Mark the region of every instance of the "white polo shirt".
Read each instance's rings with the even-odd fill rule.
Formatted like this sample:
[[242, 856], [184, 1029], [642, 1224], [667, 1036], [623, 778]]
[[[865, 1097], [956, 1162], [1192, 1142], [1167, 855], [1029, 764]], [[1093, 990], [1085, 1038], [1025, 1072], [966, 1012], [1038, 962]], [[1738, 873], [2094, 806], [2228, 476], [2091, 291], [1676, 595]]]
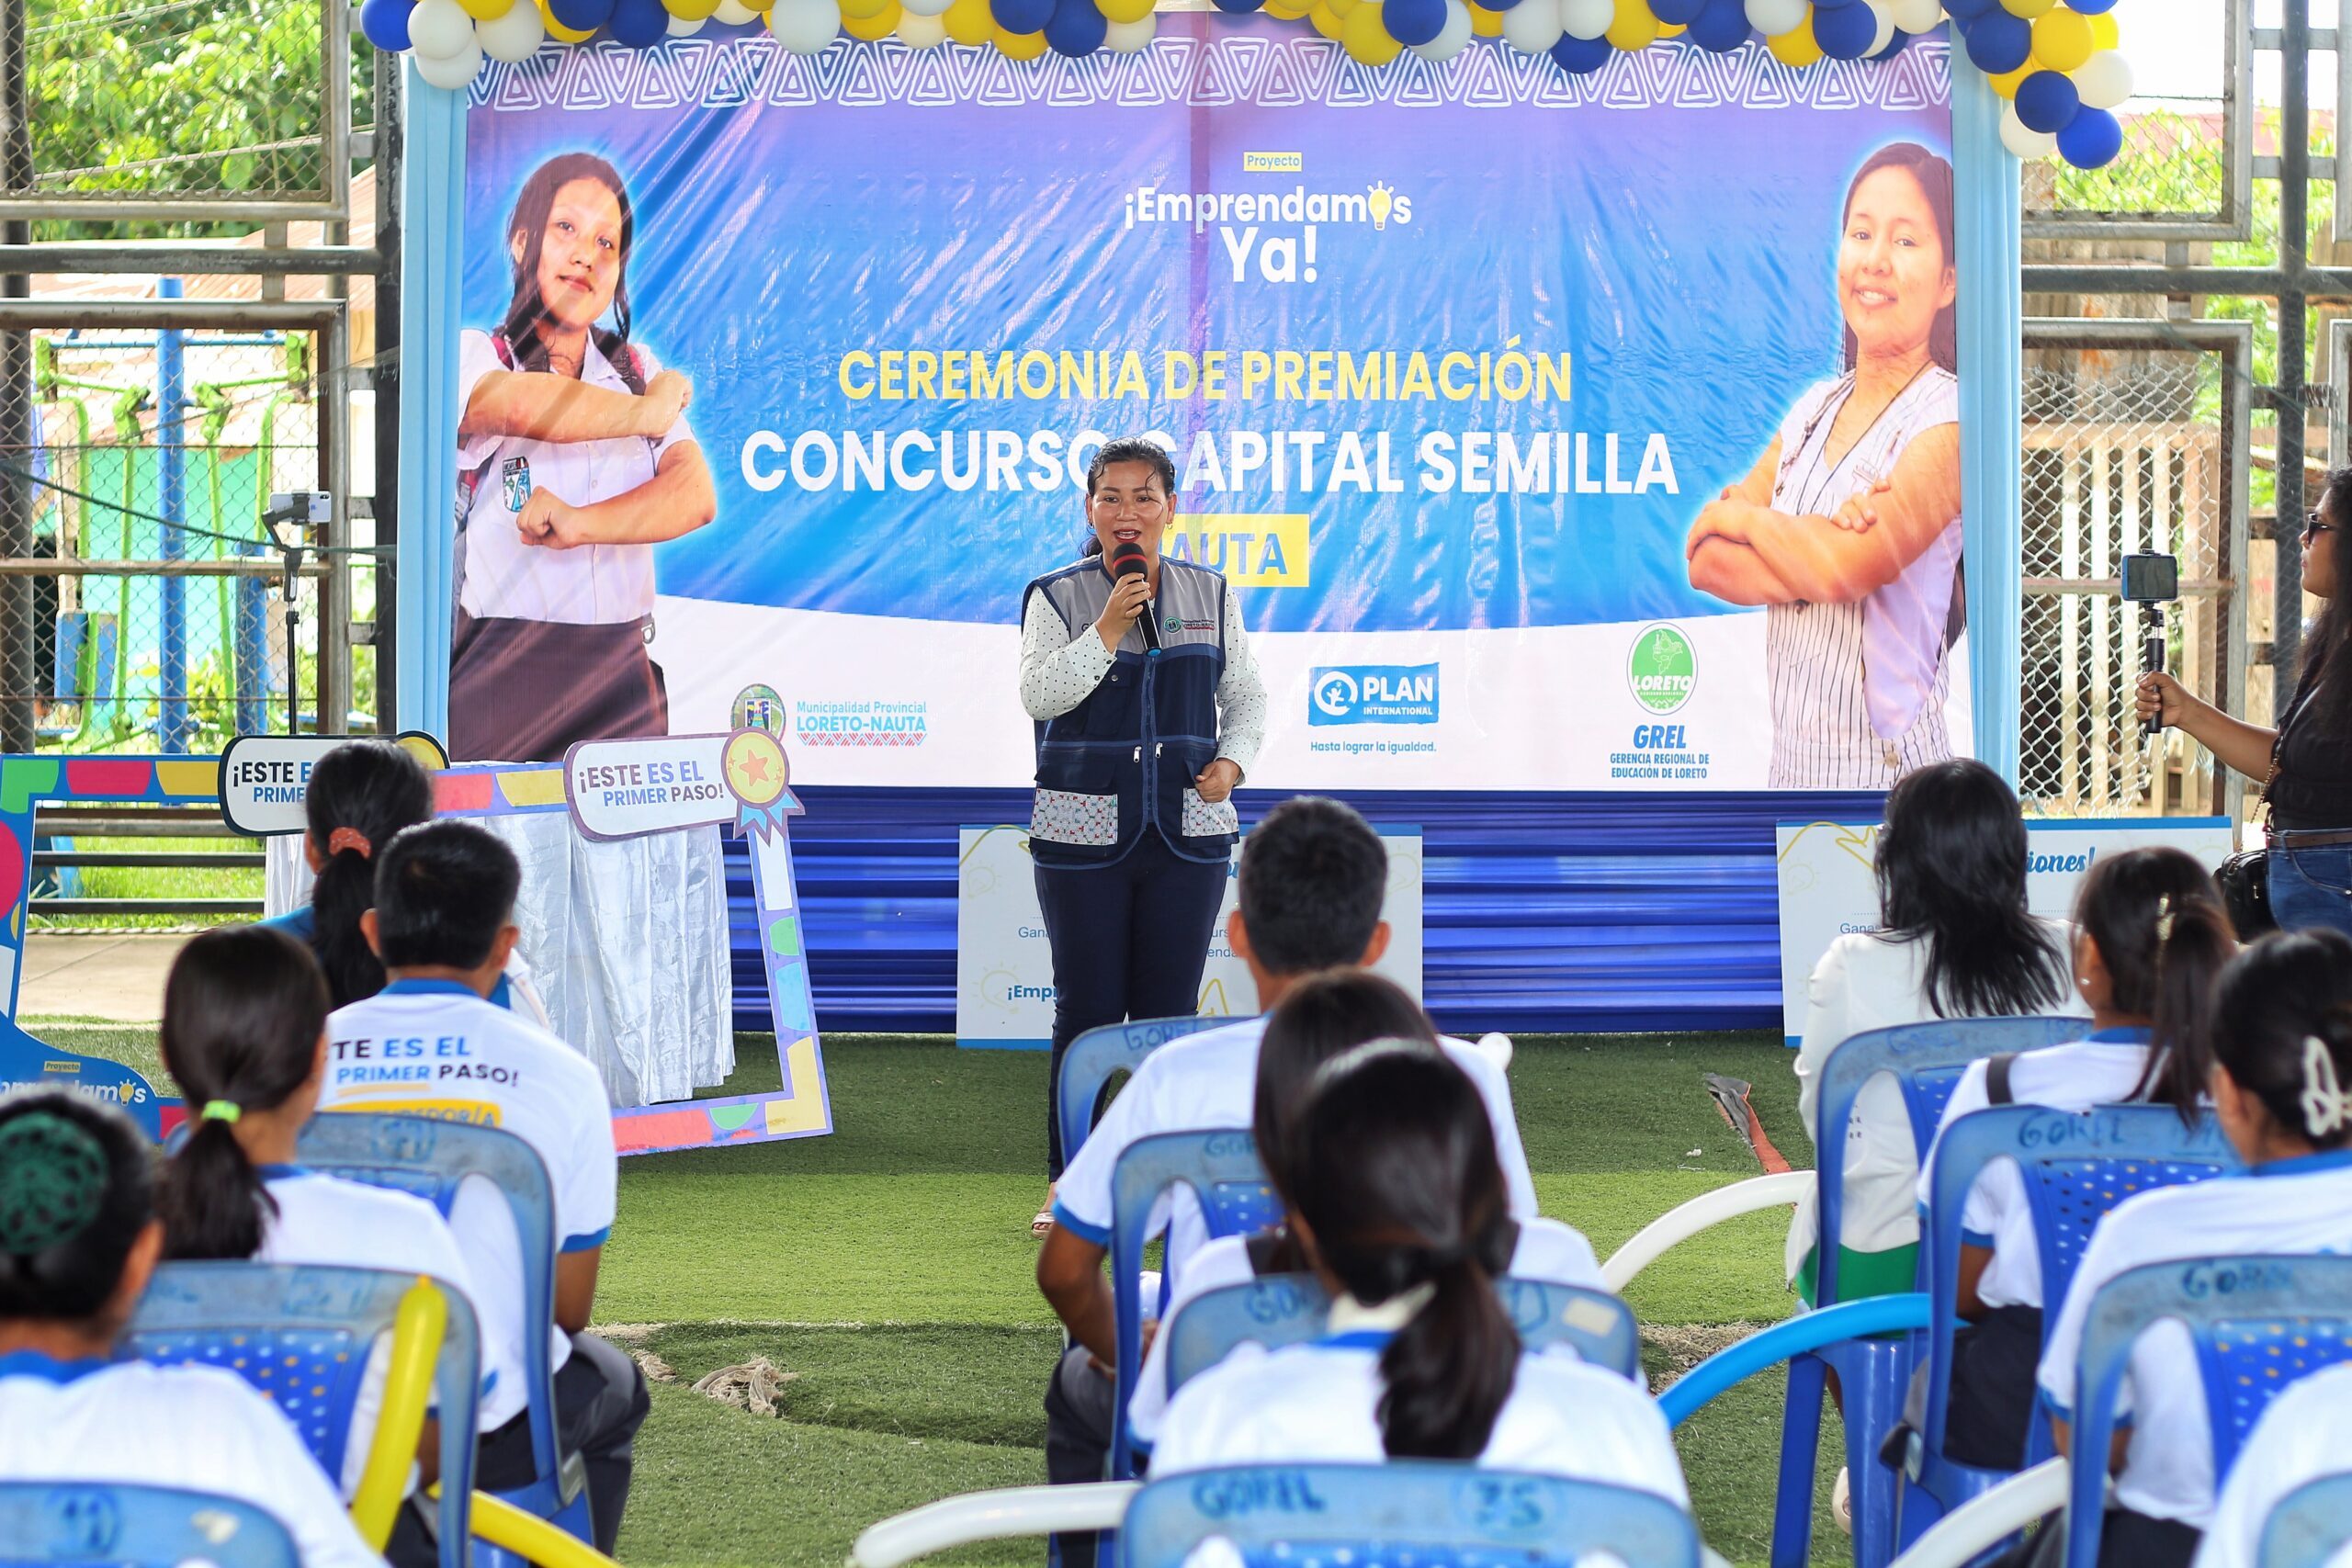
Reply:
[[[1151, 1464], [1154, 1477], [1225, 1465], [1273, 1462], [1382, 1462], [1385, 1458], [1376, 1410], [1385, 1391], [1378, 1363], [1390, 1334], [1363, 1329], [1270, 1352], [1249, 1345], [1183, 1386], [1168, 1407]], [[1511, 1391], [1477, 1460], [1479, 1465], [1637, 1487], [1688, 1506], [1687, 1489], [1667, 1422], [1653, 1397], [1625, 1379], [1567, 1356], [1521, 1355]]]
[[[2306, 1483], [2352, 1471], [2352, 1366], [2338, 1365], [2296, 1382], [2271, 1403], [2242, 1447], [2224, 1483], [2195, 1562], [2195, 1568], [2256, 1568], [2263, 1529], [2276, 1506]], [[2329, 1559], [2329, 1568], [2352, 1568], [2352, 1545]]]
[[[545, 1164], [553, 1187], [557, 1247], [564, 1253], [599, 1249], [609, 1235], [616, 1210], [617, 1162], [610, 1124], [611, 1109], [602, 1077], [587, 1060], [554, 1036], [454, 982], [397, 978], [377, 996], [339, 1010], [329, 1019], [330, 1059], [320, 1110], [380, 1111], [426, 1116], [503, 1128], [528, 1142]], [[464, 1184], [448, 1219], [471, 1276], [478, 1315], [486, 1324], [513, 1325], [513, 1344], [524, 1345], [522, 1252], [505, 1197], [482, 1180]], [[486, 1392], [481, 1418], [486, 1433], [522, 1411], [528, 1398], [519, 1369]], [[569, 1336], [550, 1323], [551, 1367], [560, 1368], [571, 1354]]]
[[[2059, 1418], [2073, 1420], [2077, 1359], [2089, 1302], [2102, 1284], [2136, 1266], [2176, 1259], [2245, 1255], [2352, 1252], [2352, 1149], [2272, 1162], [2239, 1175], [2138, 1194], [2121, 1203], [2096, 1228], [2054, 1325], [2048, 1330], [2038, 1378], [2041, 1399]], [[2159, 1323], [2140, 1337], [2130, 1359], [2122, 1396], [2133, 1417], [2126, 1463], [2115, 1489], [2118, 1503], [2141, 1514], [2205, 1528], [2214, 1506], [2214, 1473], [2202, 1382], [2191, 1338], [2179, 1324]]]
[[[2082, 1041], [2018, 1055], [2010, 1065], [2011, 1102], [2075, 1111], [2128, 1100], [2147, 1072], [2149, 1031], [2141, 1027], [2092, 1032]], [[2023, 1177], [2014, 1162], [1998, 1158], [1986, 1167], [1971, 1190], [1962, 1216], [1964, 1243], [1993, 1250], [1979, 1280], [1979, 1297], [1986, 1306], [2044, 1306], [2037, 1234]], [[1972, 1062], [1956, 1086], [1938, 1129], [1938, 1137], [1962, 1116], [1989, 1107], [1986, 1061]], [[1916, 1196], [1923, 1213], [1930, 1201], [1934, 1149], [1931, 1144], [1929, 1159], [1920, 1171]]]
[[[265, 1217], [263, 1240], [253, 1259], [260, 1263], [384, 1269], [432, 1278], [474, 1303], [472, 1277], [449, 1225], [432, 1204], [413, 1195], [373, 1187], [294, 1166], [269, 1166], [260, 1170], [277, 1213]], [[389, 1346], [379, 1346], [371, 1356], [350, 1429], [340, 1483], [346, 1498], [356, 1492], [380, 1407]], [[486, 1393], [503, 1382], [519, 1386], [523, 1376], [514, 1323], [480, 1324], [482, 1390]]]
[[[1113, 1177], [1118, 1158], [1132, 1144], [1149, 1135], [1183, 1131], [1247, 1130], [1251, 1126], [1259, 1048], [1267, 1023], [1264, 1014], [1169, 1043], [1147, 1056], [1065, 1169], [1056, 1186], [1055, 1222], [1096, 1246], [1108, 1247], [1113, 1226]], [[1449, 1038], [1440, 1043], [1450, 1057], [1467, 1074], [1487, 1105], [1514, 1218], [1532, 1219], [1538, 1207], [1504, 1069], [1472, 1044]], [[1168, 1228], [1165, 1268], [1171, 1288], [1194, 1252], [1210, 1239], [1205, 1219], [1189, 1189], [1178, 1189], [1173, 1204], [1156, 1205], [1150, 1231]]]
[[267, 1398], [232, 1371], [202, 1366], [158, 1367], [141, 1362], [60, 1361], [28, 1349], [0, 1356], [0, 1480], [153, 1485], [209, 1493], [261, 1507], [288, 1528], [305, 1568], [384, 1568], [358, 1536], [334, 1488], [291, 1427]]
[[[1212, 1291], [1247, 1282], [1255, 1277], [1248, 1253], [1250, 1236], [1238, 1235], [1211, 1239], [1193, 1255], [1160, 1318], [1160, 1326], [1147, 1353], [1127, 1416], [1132, 1435], [1147, 1447], [1155, 1442], [1167, 1407], [1167, 1351], [1170, 1332], [1178, 1314], [1191, 1301]], [[1596, 1289], [1607, 1289], [1589, 1239], [1559, 1220], [1540, 1217], [1522, 1221], [1509, 1270], [1511, 1277]]]
[[[563, 550], [522, 543], [518, 515], [531, 491], [545, 488], [571, 505], [589, 505], [628, 492], [650, 481], [670, 448], [695, 440], [683, 415], [660, 439], [631, 437], [568, 443], [486, 435], [459, 440], [457, 459], [459, 474], [480, 474], [466, 515], [460, 604], [469, 615], [575, 624], [625, 623], [651, 614], [654, 597], [653, 547], [645, 544], [582, 546]], [[463, 410], [484, 376], [505, 369], [489, 333], [462, 331], [457, 401]], [[586, 349], [581, 381], [627, 395], [629, 388], [592, 340]], [[646, 383], [662, 369], [649, 349], [632, 344]]]

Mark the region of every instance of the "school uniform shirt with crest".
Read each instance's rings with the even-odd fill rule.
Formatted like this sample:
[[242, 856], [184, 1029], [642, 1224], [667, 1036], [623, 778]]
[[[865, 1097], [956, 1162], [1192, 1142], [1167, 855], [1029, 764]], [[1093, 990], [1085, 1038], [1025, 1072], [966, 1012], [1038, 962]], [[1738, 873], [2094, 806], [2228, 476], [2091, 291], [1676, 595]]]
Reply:
[[[2269, 1162], [2244, 1173], [2137, 1194], [2118, 1206], [2095, 1229], [2054, 1324], [2048, 1332], [2038, 1374], [2040, 1398], [2056, 1417], [2071, 1421], [2083, 1330], [2090, 1302], [2102, 1284], [2140, 1265], [2208, 1257], [2352, 1253], [2352, 1149]], [[2120, 1408], [2132, 1414], [2128, 1454], [2113, 1495], [2119, 1505], [2149, 1517], [2176, 1520], [2202, 1530], [2210, 1521], [2215, 1503], [2214, 1465], [2200, 1365], [2188, 1331], [2177, 1323], [2158, 1322], [2140, 1337], [2131, 1354]]]
[[[329, 1019], [330, 1055], [319, 1108], [323, 1111], [376, 1111], [425, 1116], [502, 1128], [529, 1143], [547, 1168], [553, 1192], [557, 1249], [564, 1253], [599, 1249], [610, 1234], [616, 1201], [617, 1157], [612, 1139], [610, 1103], [601, 1077], [586, 1059], [553, 1035], [454, 982], [397, 978], [379, 995], [337, 1010]], [[469, 1180], [461, 1189], [447, 1218], [474, 1281], [477, 1315], [486, 1324], [513, 1325], [514, 1344], [524, 1345], [522, 1253], [506, 1198], [485, 1181]], [[525, 1409], [526, 1394], [519, 1370], [485, 1391], [481, 1427], [487, 1433]], [[569, 1336], [551, 1323], [535, 1330], [550, 1335], [551, 1368], [560, 1368], [572, 1353]]]
[[[1252, 1121], [1258, 1055], [1267, 1020], [1261, 1015], [1170, 1042], [1147, 1056], [1068, 1165], [1055, 1187], [1055, 1222], [1094, 1245], [1108, 1247], [1113, 1226], [1113, 1179], [1118, 1158], [1133, 1143], [1154, 1134], [1184, 1131], [1249, 1130]], [[1505, 1071], [1474, 1045], [1447, 1039], [1442, 1046], [1477, 1088], [1488, 1111], [1514, 1219], [1532, 1220], [1538, 1211], [1532, 1179]], [[1167, 1232], [1164, 1271], [1171, 1292], [1193, 1257], [1210, 1238], [1205, 1218], [1188, 1187], [1155, 1205], [1148, 1233]]]
[[[2275, 1507], [2305, 1483], [2352, 1471], [2352, 1366], [2338, 1365], [2298, 1381], [2272, 1402], [2246, 1438], [2224, 1483], [2195, 1561], [2195, 1568], [2257, 1568], [2262, 1532]], [[2327, 1560], [2327, 1568], [2352, 1568], [2352, 1545], [2339, 1547]]]
[[[560, 443], [488, 434], [459, 441], [457, 459], [459, 474], [476, 476], [463, 520], [464, 551], [458, 605], [470, 616], [590, 625], [627, 623], [652, 614], [655, 591], [653, 547], [644, 544], [591, 545], [562, 550], [523, 543], [516, 523], [531, 491], [543, 487], [573, 506], [589, 505], [628, 492], [650, 480], [671, 447], [695, 440], [683, 415], [662, 435]], [[460, 333], [458, 400], [462, 409], [484, 376], [509, 368], [488, 333], [470, 329]], [[629, 396], [628, 385], [593, 341], [587, 346], [580, 378], [583, 383]], [[662, 368], [649, 349], [630, 344], [644, 383]]]
[[178, 1488], [220, 1495], [258, 1506], [287, 1528], [304, 1568], [384, 1568], [356, 1530], [334, 1485], [274, 1404], [232, 1371], [196, 1365], [162, 1367], [136, 1361], [61, 1360], [30, 1349], [0, 1355], [0, 1481], [130, 1484]]

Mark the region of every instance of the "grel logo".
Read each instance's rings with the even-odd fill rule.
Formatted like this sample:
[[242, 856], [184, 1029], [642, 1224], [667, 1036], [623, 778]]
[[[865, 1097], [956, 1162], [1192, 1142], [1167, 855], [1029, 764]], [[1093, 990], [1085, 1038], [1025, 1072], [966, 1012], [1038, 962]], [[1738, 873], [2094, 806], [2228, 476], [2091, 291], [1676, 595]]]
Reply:
[[1415, 666], [1367, 666], [1316, 668], [1310, 672], [1308, 719], [1310, 726], [1375, 724], [1433, 724], [1439, 721], [1438, 663]]
[[1629, 685], [1639, 704], [1655, 714], [1675, 712], [1689, 701], [1695, 688], [1695, 652], [1688, 637], [1677, 626], [1660, 622], [1644, 628], [1634, 638], [1628, 664]]

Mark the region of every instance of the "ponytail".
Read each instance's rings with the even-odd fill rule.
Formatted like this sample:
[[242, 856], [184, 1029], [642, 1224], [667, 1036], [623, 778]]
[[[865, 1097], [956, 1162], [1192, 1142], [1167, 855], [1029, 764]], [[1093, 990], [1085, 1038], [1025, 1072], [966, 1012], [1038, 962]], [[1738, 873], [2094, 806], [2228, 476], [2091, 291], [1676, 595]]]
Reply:
[[2271, 934], [2248, 946], [2226, 967], [2215, 990], [2208, 1031], [2212, 1058], [2288, 1137], [2326, 1151], [2352, 1145], [2352, 1098], [2344, 1087], [2352, 1080], [2352, 936], [2324, 929]]
[[360, 916], [374, 906], [374, 853], [400, 830], [431, 818], [434, 802], [430, 779], [413, 757], [389, 741], [367, 740], [340, 745], [322, 756], [311, 770], [305, 798], [309, 840], [322, 862], [311, 898], [313, 919], [312, 950], [326, 977], [334, 1005], [339, 1007], [377, 995], [386, 982], [385, 971], [359, 928]]
[[2237, 949], [2236, 934], [2218, 889], [2208, 873], [2193, 858], [2173, 848], [2151, 847], [2125, 851], [2098, 862], [2077, 895], [2075, 927], [2096, 945], [2111, 980], [2113, 1007], [2122, 1013], [2150, 1017], [2152, 1028], [2148, 1060], [2132, 1100], [2172, 1105], [2187, 1125], [2199, 1118], [2212, 1066], [2201, 1022], [2213, 987]]
[[1385, 1450], [1391, 1458], [1474, 1460], [1483, 1452], [1513, 1384], [1521, 1342], [1502, 1304], [1495, 1280], [1509, 1269], [1509, 1246], [1498, 1260], [1490, 1256], [1497, 1236], [1509, 1236], [1509, 1225], [1492, 1226], [1477, 1250], [1430, 1258], [1418, 1272], [1435, 1288], [1431, 1298], [1394, 1337], [1380, 1359], [1385, 1390], [1378, 1410]]
[[276, 1213], [275, 1202], [235, 1136], [234, 1126], [245, 1112], [274, 1111], [312, 1086], [318, 1050], [331, 1004], [324, 978], [304, 946], [269, 927], [217, 928], [192, 940], [175, 961], [168, 978], [160, 1039], [164, 1064], [197, 1116], [186, 1141], [169, 1161], [156, 1205], [164, 1224], [166, 1258], [237, 1259], [252, 1257], [263, 1242], [265, 1216]]

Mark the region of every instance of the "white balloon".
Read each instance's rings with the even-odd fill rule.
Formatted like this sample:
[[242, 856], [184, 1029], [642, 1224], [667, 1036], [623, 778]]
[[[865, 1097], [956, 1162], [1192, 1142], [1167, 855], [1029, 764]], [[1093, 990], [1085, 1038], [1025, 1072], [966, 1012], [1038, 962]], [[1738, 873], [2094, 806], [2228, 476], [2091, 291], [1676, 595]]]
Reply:
[[666, 26], [667, 36], [673, 38], [690, 37], [698, 33], [708, 20], [708, 17], [684, 17], [673, 14], [669, 17]]
[[2112, 110], [2126, 102], [2134, 91], [2133, 73], [2127, 59], [2116, 51], [2102, 51], [2095, 52], [2070, 75], [2084, 106]]
[[749, 24], [757, 18], [758, 13], [735, 0], [720, 0], [710, 18], [725, 25], [739, 26]]
[[1751, 27], [1767, 38], [1778, 37], [1804, 24], [1806, 18], [1806, 0], [1746, 0], [1746, 12]]
[[476, 37], [487, 56], [508, 62], [518, 62], [530, 57], [543, 44], [546, 34], [537, 6], [528, 0], [519, 0], [504, 13], [491, 20], [476, 23]]
[[900, 0], [903, 12], [924, 16], [941, 16], [947, 10], [954, 0]]
[[1527, 53], [1539, 54], [1549, 51], [1564, 36], [1559, 0], [1520, 0], [1519, 4], [1501, 13], [1500, 28], [1503, 39], [1514, 48]]
[[1865, 52], [1866, 56], [1877, 54], [1892, 42], [1896, 25], [1894, 21], [1891, 6], [1885, 0], [1863, 0], [1873, 16], [1875, 24], [1872, 40]]
[[[840, 32], [842, 18], [836, 0], [776, 0], [768, 14], [768, 29], [776, 41], [789, 52], [805, 55], [821, 53]], [[722, 16], [733, 0], [722, 0], [718, 15]]]
[[461, 90], [470, 84], [484, 62], [484, 52], [479, 43], [469, 37], [463, 51], [454, 55], [437, 56], [416, 55], [418, 73], [431, 85], [447, 90]]
[[2033, 130], [2026, 126], [2018, 118], [2014, 103], [2004, 103], [1998, 132], [2004, 146], [2015, 156], [2028, 161], [2047, 157], [2057, 146], [2055, 135]]
[[420, 57], [459, 58], [475, 40], [473, 19], [453, 0], [422, 0], [410, 14], [410, 35], [413, 50]]
[[1134, 22], [1111, 22], [1107, 24], [1102, 48], [1113, 52], [1134, 53], [1145, 49], [1156, 36], [1156, 14], [1148, 14]]
[[1434, 62], [1442, 62], [1457, 53], [1470, 42], [1474, 35], [1473, 22], [1464, 0], [1445, 0], [1446, 13], [1444, 24], [1438, 34], [1427, 42], [1410, 47], [1417, 55]]
[[1563, 32], [1582, 40], [1600, 38], [1613, 23], [1616, 7], [1613, 0], [1557, 0]]
[[1930, 30], [1941, 20], [1943, 13], [1941, 0], [1893, 0], [1892, 13], [1895, 26], [1906, 33], [1918, 34]]
[[947, 37], [944, 23], [937, 16], [927, 16], [904, 7], [902, 0], [902, 9], [895, 32], [901, 41], [914, 49], [929, 49], [944, 42]]

